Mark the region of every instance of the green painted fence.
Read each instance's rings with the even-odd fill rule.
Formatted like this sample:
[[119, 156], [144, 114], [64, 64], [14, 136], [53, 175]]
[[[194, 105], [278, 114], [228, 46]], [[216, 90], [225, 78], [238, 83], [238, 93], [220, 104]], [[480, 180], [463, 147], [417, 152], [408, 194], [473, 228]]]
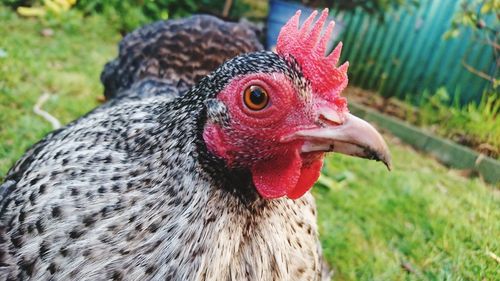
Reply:
[[351, 83], [364, 88], [378, 90], [382, 95], [404, 98], [410, 96], [417, 102], [425, 89], [433, 93], [440, 87], [445, 87], [452, 96], [458, 95], [462, 103], [480, 100], [484, 91], [490, 89], [491, 85], [488, 81], [473, 74], [466, 70], [462, 63], [463, 58], [468, 64], [488, 73], [495, 64], [492, 50], [488, 46], [478, 43], [477, 39], [473, 40], [471, 31], [464, 31], [458, 38], [445, 40], [442, 35], [449, 29], [455, 12], [459, 9], [461, 1], [455, 0], [421, 0], [418, 8], [402, 8], [387, 14], [384, 22], [375, 16], [367, 14], [360, 10], [350, 13], [340, 13], [334, 17], [342, 22], [345, 28], [339, 39], [344, 43], [342, 59], [350, 62], [349, 75]]

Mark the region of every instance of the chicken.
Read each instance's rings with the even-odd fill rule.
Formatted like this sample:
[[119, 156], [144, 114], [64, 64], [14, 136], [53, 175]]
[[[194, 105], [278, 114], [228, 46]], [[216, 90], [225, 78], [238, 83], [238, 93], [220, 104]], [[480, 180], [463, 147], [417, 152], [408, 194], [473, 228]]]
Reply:
[[130, 84], [116, 84], [108, 94], [111, 101], [59, 130], [53, 132], [31, 148], [11, 169], [1, 187], [0, 210], [0, 280], [321, 280], [321, 264], [314, 198], [309, 191], [319, 175], [325, 153], [333, 151], [382, 161], [389, 166], [390, 158], [386, 144], [374, 128], [348, 112], [346, 100], [339, 95], [347, 83], [347, 64], [336, 67], [341, 47], [325, 57], [325, 45], [334, 24], [328, 24], [325, 35], [319, 36], [329, 13], [325, 9], [314, 26], [315, 12], [298, 28], [299, 12], [283, 27], [278, 39], [277, 53], [262, 51], [240, 55], [224, 63], [185, 92], [179, 91], [179, 97], [173, 98], [167, 93], [172, 85], [162, 88], [161, 84], [169, 80], [156, 77], [159, 91], [152, 95], [133, 92], [139, 89], [130, 85], [144, 81], [139, 79]]

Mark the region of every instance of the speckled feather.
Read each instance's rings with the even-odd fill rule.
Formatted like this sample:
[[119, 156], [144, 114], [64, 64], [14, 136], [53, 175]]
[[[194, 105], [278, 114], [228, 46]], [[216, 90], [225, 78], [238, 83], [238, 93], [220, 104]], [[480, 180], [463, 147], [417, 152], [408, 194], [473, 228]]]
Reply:
[[304, 85], [299, 68], [271, 52], [259, 52], [238, 57], [224, 64], [183, 95], [172, 100], [180, 91], [170, 95], [173, 83], [163, 77], [152, 76], [147, 78], [158, 94], [141, 96], [141, 85], [121, 88], [129, 98], [109, 102], [63, 128], [51, 133], [29, 150], [12, 168], [0, 188], [0, 280], [289, 280], [320, 280], [321, 260], [317, 234], [315, 203], [309, 192], [298, 200], [286, 199], [264, 200], [256, 192], [248, 171], [244, 169], [228, 169], [222, 161], [208, 152], [202, 138], [203, 125], [208, 121], [221, 122], [228, 118], [223, 108], [210, 102], [233, 77], [255, 72], [282, 72], [298, 85]]
[[[249, 22], [238, 23], [226, 22], [212, 16], [201, 15], [177, 20], [161, 21], [141, 28], [127, 35], [120, 43], [118, 58], [106, 64], [101, 79], [105, 88], [105, 95], [108, 100], [122, 95], [123, 91], [132, 87], [133, 83], [150, 83], [146, 78], [158, 78], [172, 86], [179, 92], [184, 92], [227, 60], [241, 54], [258, 51], [263, 49], [254, 31], [256, 28]], [[142, 94], [155, 95], [157, 87], [152, 87]]]

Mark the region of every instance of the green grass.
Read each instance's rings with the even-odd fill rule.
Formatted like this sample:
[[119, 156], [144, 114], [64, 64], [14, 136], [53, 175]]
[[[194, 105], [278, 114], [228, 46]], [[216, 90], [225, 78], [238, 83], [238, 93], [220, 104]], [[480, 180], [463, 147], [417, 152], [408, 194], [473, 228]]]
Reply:
[[[431, 158], [421, 155], [408, 147], [395, 143], [394, 138], [388, 138], [393, 156], [394, 169], [389, 173], [382, 164], [336, 155], [329, 157], [323, 172], [330, 177], [321, 178], [314, 191], [317, 199], [321, 240], [328, 261], [336, 271], [336, 280], [497, 280], [500, 269], [500, 264], [490, 257], [488, 251], [500, 255], [500, 190], [484, 184], [480, 179], [466, 179], [444, 167]], [[401, 267], [405, 263], [413, 272], [409, 273]]]
[[41, 36], [43, 27], [37, 19], [21, 19], [9, 10], [0, 6], [0, 49], [6, 52], [6, 56], [0, 57], [0, 179], [6, 171], [28, 147], [52, 130], [51, 125], [41, 117], [33, 113], [33, 107], [40, 96], [45, 92], [51, 93], [51, 99], [42, 107], [62, 122], [66, 123], [87, 112], [97, 105], [97, 97], [102, 95], [102, 87], [99, 82], [99, 76], [105, 62], [116, 56], [117, 46], [120, 36], [103, 18], [91, 17], [82, 22], [79, 17], [66, 19], [60, 24], [53, 27], [54, 35], [50, 37]]
[[[480, 179], [467, 179], [445, 168], [432, 159], [422, 155], [388, 137], [394, 160], [394, 171], [388, 172], [382, 164], [338, 155], [329, 156], [324, 169], [324, 173], [314, 190], [319, 210], [319, 225], [325, 256], [335, 271], [335, 280], [497, 280], [500, 264], [491, 257], [488, 252], [500, 255], [500, 197], [498, 189], [485, 185]], [[44, 37], [40, 35], [42, 27], [38, 21], [19, 18], [9, 11], [0, 7], [0, 32], [2, 36], [0, 48], [7, 52], [7, 57], [0, 57], [0, 179], [29, 146], [51, 130], [49, 123], [33, 113], [32, 107], [43, 92], [52, 92], [52, 97], [43, 108], [65, 123], [85, 113], [98, 104], [97, 99], [103, 92], [98, 78], [104, 63], [116, 55], [116, 44], [120, 37], [115, 29], [100, 17], [80, 19], [54, 27], [54, 37]], [[403, 269], [402, 264], [411, 269]]]

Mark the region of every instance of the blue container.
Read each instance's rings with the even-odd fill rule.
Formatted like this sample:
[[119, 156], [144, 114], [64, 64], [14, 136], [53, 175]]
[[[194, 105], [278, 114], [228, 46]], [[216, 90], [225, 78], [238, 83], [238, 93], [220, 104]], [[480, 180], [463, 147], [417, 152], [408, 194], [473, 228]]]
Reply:
[[[281, 29], [291, 17], [295, 14], [298, 9], [302, 11], [300, 19], [301, 24], [315, 9], [305, 6], [298, 2], [292, 1], [274, 0], [270, 0], [269, 13], [267, 23], [267, 27], [266, 46], [268, 50], [274, 50], [275, 45], [276, 47], [277, 38]], [[327, 49], [327, 50], [331, 50], [333, 46], [333, 43], [343, 29], [343, 23], [336, 21], [335, 27], [333, 31], [331, 41]], [[334, 19], [330, 17], [331, 21]]]

